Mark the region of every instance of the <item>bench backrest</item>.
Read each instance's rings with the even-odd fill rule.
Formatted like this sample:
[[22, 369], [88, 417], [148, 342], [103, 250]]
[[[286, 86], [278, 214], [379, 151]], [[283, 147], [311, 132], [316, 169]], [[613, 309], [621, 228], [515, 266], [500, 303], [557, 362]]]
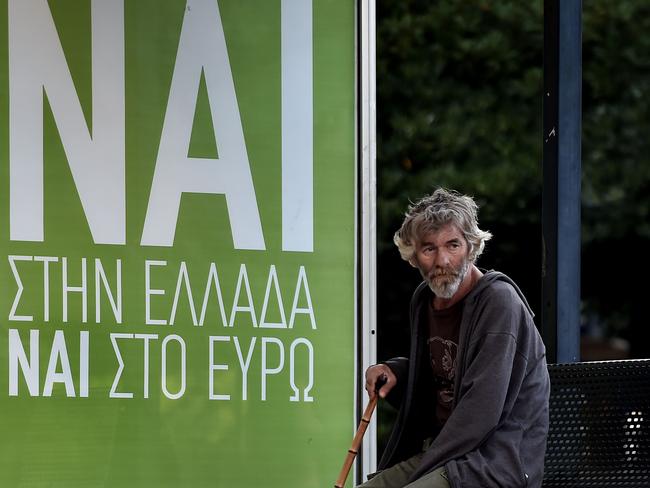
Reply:
[[544, 488], [586, 487], [592, 488], [607, 487], [650, 487], [650, 360], [627, 360], [548, 365], [551, 379], [550, 426], [545, 463]]

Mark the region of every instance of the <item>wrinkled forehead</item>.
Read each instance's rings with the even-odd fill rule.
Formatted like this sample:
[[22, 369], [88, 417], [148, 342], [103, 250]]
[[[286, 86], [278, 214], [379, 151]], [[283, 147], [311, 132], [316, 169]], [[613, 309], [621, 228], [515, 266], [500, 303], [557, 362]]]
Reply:
[[431, 243], [440, 245], [453, 240], [458, 240], [462, 242], [466, 242], [465, 236], [458, 226], [451, 222], [436, 225], [424, 222], [414, 230], [414, 234], [413, 238], [416, 243]]

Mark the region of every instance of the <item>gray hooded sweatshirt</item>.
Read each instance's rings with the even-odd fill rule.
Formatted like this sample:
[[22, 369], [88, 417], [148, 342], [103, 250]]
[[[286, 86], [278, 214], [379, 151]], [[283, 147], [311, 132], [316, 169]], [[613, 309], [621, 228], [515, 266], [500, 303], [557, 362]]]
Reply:
[[412, 297], [410, 310], [411, 332], [410, 358], [395, 358], [385, 362], [397, 376], [397, 384], [387, 399], [400, 409], [398, 417], [379, 465], [382, 470], [419, 452], [424, 439], [432, 437], [433, 441], [426, 451], [420, 466], [412, 476], [412, 481], [441, 466], [445, 466], [452, 488], [481, 488], [540, 487], [542, 483], [544, 458], [548, 428], [548, 405], [550, 385], [543, 343], [533, 321], [533, 313], [517, 285], [502, 273], [488, 271], [465, 298], [460, 328], [454, 391], [454, 406], [450, 417], [441, 429], [435, 428], [435, 410], [434, 389], [427, 345], [428, 327], [426, 307], [434, 296], [425, 282], [420, 285]]

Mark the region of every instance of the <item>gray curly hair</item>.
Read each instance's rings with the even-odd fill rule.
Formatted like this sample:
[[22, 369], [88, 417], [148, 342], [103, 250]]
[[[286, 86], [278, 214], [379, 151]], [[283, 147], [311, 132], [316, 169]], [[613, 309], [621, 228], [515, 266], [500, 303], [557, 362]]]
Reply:
[[492, 236], [490, 232], [479, 229], [477, 215], [478, 207], [472, 197], [461, 194], [453, 190], [438, 188], [433, 193], [422, 198], [409, 206], [400, 229], [396, 232], [393, 239], [403, 259], [414, 265], [415, 240], [430, 232], [436, 232], [445, 225], [450, 223], [455, 225], [462, 233], [469, 246], [469, 259], [473, 264], [483, 251], [486, 243]]

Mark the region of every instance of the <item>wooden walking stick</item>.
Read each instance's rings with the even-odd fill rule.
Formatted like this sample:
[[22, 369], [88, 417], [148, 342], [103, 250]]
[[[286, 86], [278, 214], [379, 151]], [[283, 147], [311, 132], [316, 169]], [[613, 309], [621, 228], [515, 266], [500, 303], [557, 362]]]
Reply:
[[357, 454], [363, 438], [377, 403], [379, 395], [378, 390], [386, 381], [386, 377], [380, 377], [377, 381], [375, 392], [375, 395], [370, 400], [363, 414], [358, 428], [346, 457], [338, 478], [333, 488], [343, 488], [352, 465]]

